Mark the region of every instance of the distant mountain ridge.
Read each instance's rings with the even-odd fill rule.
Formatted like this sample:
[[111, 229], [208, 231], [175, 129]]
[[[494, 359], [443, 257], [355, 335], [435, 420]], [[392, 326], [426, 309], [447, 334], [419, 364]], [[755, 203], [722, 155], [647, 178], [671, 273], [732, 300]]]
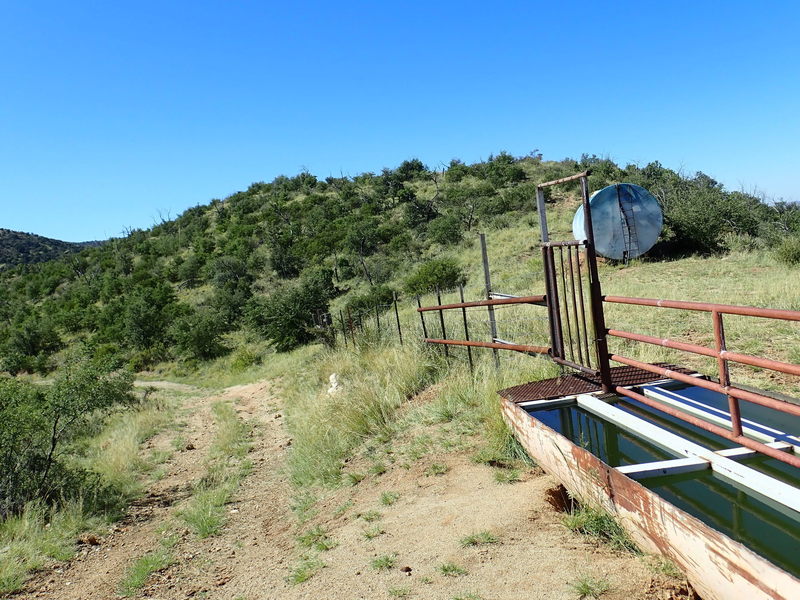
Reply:
[[21, 232], [0, 228], [0, 271], [21, 264], [26, 264], [44, 262], [58, 258], [66, 254], [77, 252], [88, 246], [96, 246], [102, 243], [97, 241], [74, 243], [48, 238], [34, 234]]

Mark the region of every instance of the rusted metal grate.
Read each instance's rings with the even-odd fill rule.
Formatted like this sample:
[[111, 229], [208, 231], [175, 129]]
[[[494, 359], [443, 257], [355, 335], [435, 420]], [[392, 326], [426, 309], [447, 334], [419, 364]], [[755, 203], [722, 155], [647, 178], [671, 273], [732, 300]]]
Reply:
[[[502, 397], [516, 403], [529, 401], [550, 399], [579, 394], [596, 392], [602, 389], [600, 378], [578, 373], [523, 384], [501, 390], [497, 393]], [[643, 384], [662, 379], [662, 376], [638, 368], [627, 366], [610, 368], [613, 385], [623, 387]], [[665, 368], [681, 373], [689, 374], [693, 371], [665, 363], [657, 363], [657, 366]]]

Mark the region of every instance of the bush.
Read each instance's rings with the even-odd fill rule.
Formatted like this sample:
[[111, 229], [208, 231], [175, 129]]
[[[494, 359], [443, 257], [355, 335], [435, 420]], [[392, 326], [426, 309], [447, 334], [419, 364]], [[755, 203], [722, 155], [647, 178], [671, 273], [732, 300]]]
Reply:
[[217, 314], [208, 309], [201, 309], [178, 318], [171, 327], [169, 332], [179, 352], [188, 357], [204, 360], [214, 358], [223, 354], [229, 349], [221, 343], [221, 336], [226, 332], [226, 325]]
[[50, 387], [37, 386], [11, 379], [0, 379], [0, 516], [4, 517], [20, 510], [26, 502], [36, 499], [46, 501], [78, 492], [92, 476], [62, 458], [61, 448], [79, 435], [91, 415], [97, 411], [107, 409], [116, 404], [132, 402], [132, 375], [126, 372], [111, 372], [108, 366], [79, 357], [71, 357]]
[[780, 261], [789, 265], [796, 265], [800, 264], [800, 237], [792, 236], [784, 239], [776, 248], [776, 256]]
[[442, 258], [440, 259], [433, 259], [421, 265], [405, 282], [407, 292], [412, 295], [420, 295], [436, 289], [451, 289], [466, 283], [466, 275], [453, 259]]
[[456, 244], [460, 242], [463, 236], [462, 224], [460, 219], [453, 215], [439, 216], [428, 224], [428, 233], [431, 240], [442, 245], [447, 245]]

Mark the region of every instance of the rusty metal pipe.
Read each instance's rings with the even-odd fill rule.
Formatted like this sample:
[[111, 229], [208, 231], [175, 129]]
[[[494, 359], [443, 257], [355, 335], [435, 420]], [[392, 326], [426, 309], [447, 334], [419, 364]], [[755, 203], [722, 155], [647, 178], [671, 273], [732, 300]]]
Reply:
[[716, 311], [720, 313], [795, 321], [800, 321], [800, 311], [776, 309], [697, 302], [614, 296], [604, 296], [604, 302], [665, 308], [669, 308], [708, 312]]
[[736, 435], [724, 428], [713, 424], [673, 408], [658, 401], [618, 385], [614, 390], [619, 394], [624, 395], [650, 407], [689, 423], [697, 427], [771, 457], [796, 467], [800, 469], [800, 456], [780, 450], [774, 448], [741, 435]]
[[761, 368], [778, 371], [783, 373], [800, 376], [800, 365], [794, 364], [722, 350], [718, 351], [699, 345], [660, 338], [618, 330], [610, 329], [607, 334], [612, 336], [689, 352], [715, 358], [722, 358], [726, 360]]
[[546, 182], [538, 184], [537, 187], [540, 188], [546, 187], [577, 180], [586, 177], [590, 174], [589, 170], [570, 176], [559, 179]]
[[546, 347], [526, 345], [510, 344], [490, 342], [456, 340], [442, 339], [433, 339], [427, 338], [423, 341], [427, 343], [451, 345], [467, 346], [509, 350], [538, 354], [549, 354], [550, 349]]
[[546, 295], [538, 295], [536, 296], [527, 296], [515, 298], [502, 298], [467, 302], [433, 306], [420, 307], [416, 310], [419, 312], [443, 310], [465, 308], [485, 306], [510, 305], [519, 304], [527, 304], [546, 305]]
[[731, 386], [726, 387], [714, 382], [697, 377], [693, 377], [685, 374], [614, 354], [610, 356], [611, 360], [660, 375], [668, 379], [672, 379], [714, 391], [769, 408], [800, 417], [800, 406], [789, 402], [779, 400]]
[[553, 361], [560, 365], [566, 366], [580, 371], [594, 377], [598, 377], [600, 373], [599, 371], [583, 365], [573, 362], [569, 360], [556, 357], [551, 357]]

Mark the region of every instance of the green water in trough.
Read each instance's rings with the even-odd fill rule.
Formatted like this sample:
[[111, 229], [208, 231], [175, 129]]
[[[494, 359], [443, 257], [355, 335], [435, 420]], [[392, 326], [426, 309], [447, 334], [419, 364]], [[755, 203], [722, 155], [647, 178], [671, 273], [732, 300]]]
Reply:
[[[744, 545], [795, 576], [800, 577], [800, 515], [790, 509], [767, 504], [756, 497], [732, 485], [708, 469], [689, 473], [641, 479], [640, 483], [676, 506]], [[681, 458], [575, 405], [530, 411], [534, 417], [594, 454], [611, 467]], [[734, 447], [734, 443], [628, 399], [613, 404], [618, 408], [667, 429], [696, 443], [715, 450]], [[741, 462], [800, 488], [800, 473], [795, 468], [770, 458], [758, 457]], [[773, 410], [769, 415], [743, 407], [743, 416], [794, 434], [798, 432], [797, 423], [781, 414], [778, 424]], [[691, 393], [697, 388], [682, 389], [680, 394]], [[704, 391], [703, 402], [708, 402], [710, 392]]]

